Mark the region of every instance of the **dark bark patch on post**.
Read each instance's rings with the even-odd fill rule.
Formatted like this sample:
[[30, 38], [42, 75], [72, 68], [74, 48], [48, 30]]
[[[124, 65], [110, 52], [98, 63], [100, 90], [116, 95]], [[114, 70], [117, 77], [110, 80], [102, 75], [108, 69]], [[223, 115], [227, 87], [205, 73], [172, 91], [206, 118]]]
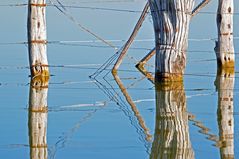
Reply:
[[233, 0], [219, 0], [217, 13], [217, 17], [218, 37], [218, 41], [216, 44], [217, 49], [215, 50], [219, 68], [222, 67], [226, 68], [229, 67], [234, 67], [235, 64], [234, 63], [235, 56], [234, 52], [233, 35], [233, 12], [234, 4]]
[[222, 15], [221, 14], [217, 14], [217, 22], [220, 23], [221, 23], [222, 19]]
[[231, 27], [231, 25], [229, 23], [228, 26], [229, 30]]
[[170, 32], [169, 28], [165, 25], [164, 27], [164, 31], [165, 33], [169, 33]]
[[40, 24], [42, 23], [38, 22], [37, 25], [38, 28], [40, 28]]
[[231, 10], [232, 10], [230, 6], [228, 9], [229, 14], [230, 12], [231, 14]]

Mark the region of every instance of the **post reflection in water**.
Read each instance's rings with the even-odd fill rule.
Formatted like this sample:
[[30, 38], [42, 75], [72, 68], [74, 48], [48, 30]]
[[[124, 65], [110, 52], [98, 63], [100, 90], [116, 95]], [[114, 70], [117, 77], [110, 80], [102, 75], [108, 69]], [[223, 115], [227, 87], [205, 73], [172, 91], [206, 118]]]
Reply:
[[173, 83], [156, 84], [156, 122], [154, 138], [150, 158], [153, 159], [162, 159], [160, 158], [169, 159], [194, 159], [194, 152], [191, 143], [189, 134], [188, 117], [187, 109], [186, 104], [186, 98], [183, 83], [181, 82], [175, 82]]
[[234, 120], [233, 111], [234, 107], [233, 102], [234, 80], [235, 76], [234, 72], [234, 68], [229, 68], [225, 69], [222, 69], [218, 70], [217, 77], [215, 83], [218, 93], [218, 108], [217, 112], [218, 116], [219, 138], [219, 140], [216, 145], [220, 148], [220, 153], [221, 159], [234, 159]]
[[39, 76], [34, 78], [33, 78], [30, 83], [29, 104], [29, 116], [28, 120], [29, 134], [30, 155], [30, 159], [47, 159], [48, 157], [48, 152], [47, 147], [48, 149], [47, 142], [47, 116], [48, 114], [47, 101], [48, 85], [49, 77], [45, 77]]
[[152, 137], [150, 133], [150, 131], [147, 126], [145, 122], [143, 117], [141, 115], [136, 105], [127, 91], [127, 88], [125, 87], [120, 79], [120, 78], [117, 74], [113, 74], [113, 76], [116, 82], [125, 98], [129, 105], [130, 105], [131, 109], [135, 116], [138, 121], [139, 126], [141, 127], [145, 136], [145, 140], [147, 141], [151, 141]]

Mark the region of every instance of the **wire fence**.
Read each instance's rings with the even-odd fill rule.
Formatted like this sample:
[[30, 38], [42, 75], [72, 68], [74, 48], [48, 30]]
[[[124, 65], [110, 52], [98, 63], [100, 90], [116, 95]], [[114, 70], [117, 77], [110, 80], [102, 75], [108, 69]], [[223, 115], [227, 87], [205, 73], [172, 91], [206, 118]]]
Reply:
[[[83, 25], [74, 18], [67, 9], [68, 8], [88, 9], [92, 10], [111, 11], [115, 11], [136, 13], [140, 13], [143, 11], [131, 10], [120, 9], [110, 8], [90, 7], [73, 5], [64, 5], [58, 0], [56, 0], [56, 3], [51, 0], [49, 4], [48, 2], [48, 6], [54, 7], [56, 8], [64, 15], [84, 31], [90, 34], [98, 40], [77, 41], [48, 41], [49, 44], [67, 45], [74, 46], [84, 46], [89, 47], [106, 48], [108, 47], [116, 50], [123, 46], [117, 46], [112, 43], [115, 42], [124, 42], [127, 40], [120, 39], [110, 40], [106, 40], [90, 30]], [[204, 38], [198, 39], [200, 38], [195, 38], [193, 39], [189, 39], [189, 41], [196, 42], [211, 41], [213, 42], [217, 40], [217, 38]], [[0, 6], [5, 7], [19, 7], [26, 6], [29, 4], [25, 3], [17, 4], [6, 4], [0, 5]], [[14, 43], [0, 43], [0, 45], [6, 45], [23, 44], [27, 45], [27, 42], [16, 42]], [[143, 39], [139, 40], [134, 40], [134, 42], [152, 42], [155, 40], [153, 39]], [[130, 49], [145, 50], [151, 50], [151, 48], [132, 48]], [[218, 14], [215, 12], [200, 12], [198, 13], [211, 14]], [[96, 43], [103, 43], [107, 46], [92, 45]], [[205, 52], [210, 53], [213, 51], [187, 51], [190, 52]], [[235, 36], [233, 40], [238, 40], [239, 36]], [[112, 2], [110, 1], [96, 1], [97, 3], [100, 2]], [[122, 2], [136, 2], [134, 1], [119, 1]], [[91, 43], [89, 44], [82, 44], [84, 43]], [[238, 14], [236, 11], [234, 14]], [[119, 52], [118, 50], [116, 54]], [[238, 54], [237, 52], [234, 54]]]
[[[121, 47], [123, 46], [118, 45], [113, 44], [127, 41], [123, 39], [115, 39], [107, 40], [101, 37], [87, 28], [75, 19], [66, 8], [73, 9], [86, 9], [90, 10], [109, 11], [119, 12], [136, 13], [140, 13], [143, 11], [137, 10], [133, 10], [113, 8], [100, 7], [82, 6], [78, 3], [91, 3], [126, 2], [138, 2], [136, 1], [125, 0], [121, 1], [93, 1], [89, 2], [83, 1], [78, 1], [77, 3], [68, 1], [67, 3], [73, 3], [69, 5], [64, 5], [58, 0], [50, 0], [47, 5], [50, 7], [55, 7], [65, 16], [78, 26], [84, 31], [92, 35], [96, 40], [90, 40], [68, 41], [59, 41], [61, 40], [53, 41], [48, 41], [48, 44], [54, 45], [58, 45], [81, 46], [87, 47], [108, 48], [112, 48], [118, 51], [103, 64], [102, 64], [100, 68], [92, 67], [84, 68], [82, 66], [72, 65], [50, 65], [50, 67], [72, 68], [87, 69], [97, 69], [96, 74], [97, 74], [104, 70], [110, 70], [108, 66], [112, 66], [113, 61], [117, 58]], [[218, 38], [190, 38], [189, 41], [192, 42], [215, 42]], [[26, 3], [20, 3], [16, 4], [0, 4], [0, 7], [25, 7], [29, 5]], [[189, 53], [206, 54], [204, 53], [211, 54], [215, 52], [211, 50], [189, 50], [187, 52]], [[0, 45], [26, 45], [27, 47], [28, 42], [16, 42], [8, 43], [0, 43]], [[29, 69], [25, 66], [16, 66], [18, 67], [10, 66], [0, 66], [0, 69], [16, 68], [17, 69]], [[200, 59], [190, 61], [192, 62], [205, 62], [216, 61], [216, 59], [205, 59]], [[131, 47], [130, 49], [150, 51], [153, 48], [141, 47]], [[154, 42], [154, 39], [137, 39], [133, 42]], [[217, 12], [212, 12], [202, 11], [198, 13], [205, 14], [217, 14]], [[128, 58], [136, 63], [139, 61], [133, 57], [128, 55]], [[119, 70], [124, 71], [134, 72], [136, 70]], [[234, 40], [238, 40], [239, 36], [234, 36]], [[236, 58], [239, 56], [239, 52], [235, 52]], [[238, 15], [239, 12], [235, 12], [232, 14]], [[100, 45], [103, 43], [104, 45]], [[193, 75], [195, 74], [190, 74]]]
[[[64, 8], [77, 9], [95, 10], [102, 11], [110, 11], [115, 12], [132, 13], [136, 13], [138, 14], [143, 12], [140, 10], [123, 9], [113, 8], [99, 7], [83, 6], [75, 4], [76, 5], [55, 5], [51, 3], [47, 3], [48, 6], [51, 7], [61, 7], [63, 6]], [[0, 4], [0, 7], [25, 7], [29, 5], [26, 3], [20, 3], [18, 4]], [[200, 11], [199, 14], [214, 15], [218, 14], [217, 12], [213, 11]], [[232, 14], [237, 16], [239, 15], [239, 11], [235, 11], [234, 13], [223, 13], [226, 14]], [[99, 2], [97, 3], [102, 3], [102, 1], [97, 1]], [[81, 3], [86, 3], [84, 2], [78, 2]], [[94, 3], [94, 2], [88, 2], [90, 3]], [[127, 2], [125, 1], [120, 1], [123, 2]], [[118, 1], [114, 1], [115, 3]], [[152, 12], [147, 12], [150, 13]]]

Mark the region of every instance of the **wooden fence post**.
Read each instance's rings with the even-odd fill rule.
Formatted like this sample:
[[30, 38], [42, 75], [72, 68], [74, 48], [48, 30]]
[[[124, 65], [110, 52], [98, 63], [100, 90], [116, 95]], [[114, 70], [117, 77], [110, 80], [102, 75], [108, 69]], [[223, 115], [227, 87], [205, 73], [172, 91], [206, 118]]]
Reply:
[[31, 82], [29, 100], [29, 116], [28, 120], [29, 136], [30, 154], [30, 158], [33, 159], [47, 159], [48, 157], [47, 134], [47, 118], [48, 110], [47, 103], [48, 83], [48, 79], [50, 78], [43, 76], [38, 76], [34, 78], [33, 78]]
[[155, 128], [154, 139], [151, 152], [150, 159], [167, 158], [194, 159], [194, 152], [191, 143], [190, 139], [188, 121], [189, 115], [187, 111], [186, 101], [186, 97], [184, 89], [182, 82], [172, 82], [168, 83], [164, 83], [156, 86], [156, 124]]
[[38, 75], [49, 76], [49, 72], [47, 56], [47, 45], [46, 47], [47, 42], [46, 23], [46, 0], [29, 0], [28, 9], [28, 30], [29, 58], [31, 74], [32, 77]]
[[233, 23], [234, 5], [233, 0], [219, 0], [219, 2], [217, 14], [217, 18], [218, 36], [218, 40], [216, 43], [215, 51], [216, 53], [218, 65], [220, 67], [234, 67], [234, 62], [235, 58], [233, 40]]
[[195, 0], [149, 0], [152, 15], [154, 26], [155, 35], [156, 51], [156, 65], [155, 74], [156, 80], [165, 81], [182, 81], [183, 79], [184, 70], [186, 65], [186, 52], [188, 45], [188, 39], [189, 25]]
[[234, 68], [228, 68], [226, 69], [219, 69], [215, 83], [218, 93], [218, 108], [217, 112], [218, 116], [219, 138], [219, 140], [216, 145], [220, 148], [220, 152], [221, 156], [222, 159], [233, 159], [234, 157], [234, 105], [234, 97], [233, 99], [234, 93], [234, 88], [235, 78]]

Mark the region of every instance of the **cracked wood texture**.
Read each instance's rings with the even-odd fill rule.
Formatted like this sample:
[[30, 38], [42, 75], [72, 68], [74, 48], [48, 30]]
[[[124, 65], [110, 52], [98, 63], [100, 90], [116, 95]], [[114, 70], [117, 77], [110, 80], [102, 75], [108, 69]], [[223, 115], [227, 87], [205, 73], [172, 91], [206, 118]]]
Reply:
[[185, 68], [186, 64], [186, 52], [188, 45], [188, 39], [189, 25], [191, 17], [192, 10], [194, 5], [194, 0], [149, 0], [153, 21], [155, 34], [156, 52], [156, 64], [155, 73], [156, 80], [163, 81], [182, 81]]
[[29, 136], [30, 154], [30, 158], [33, 159], [47, 159], [48, 157], [47, 133], [47, 123], [48, 109], [47, 105], [48, 87], [48, 79], [50, 79], [45, 77], [47, 76], [37, 76], [36, 78], [32, 79], [30, 88], [29, 103], [29, 115], [28, 120]]
[[190, 139], [189, 130], [188, 119], [188, 115], [186, 103], [186, 97], [184, 89], [182, 82], [169, 82], [171, 83], [156, 84], [156, 123], [154, 136], [154, 140], [152, 146], [151, 152], [150, 159], [194, 159], [194, 153]]
[[28, 33], [29, 53], [29, 59], [31, 71], [31, 74], [34, 78], [34, 76], [39, 75], [49, 76], [49, 72], [47, 56], [47, 45], [46, 47], [47, 42], [46, 21], [46, 0], [29, 0], [28, 13]]
[[221, 159], [234, 159], [234, 100], [233, 95], [234, 97], [234, 91], [235, 75], [234, 68], [229, 68], [225, 69], [219, 69], [215, 83], [218, 93], [218, 108], [217, 112], [218, 118], [219, 136], [219, 140], [216, 145], [220, 148], [220, 151]]
[[218, 64], [221, 67], [234, 67], [235, 56], [234, 52], [233, 37], [233, 18], [234, 8], [234, 4], [233, 0], [219, 0], [217, 15], [218, 38], [218, 40], [216, 43], [216, 53]]

